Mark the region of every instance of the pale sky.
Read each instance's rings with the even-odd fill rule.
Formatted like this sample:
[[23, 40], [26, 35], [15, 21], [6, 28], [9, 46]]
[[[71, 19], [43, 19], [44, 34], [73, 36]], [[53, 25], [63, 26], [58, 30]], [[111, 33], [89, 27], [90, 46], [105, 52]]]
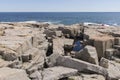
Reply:
[[120, 12], [120, 0], [0, 0], [0, 12]]

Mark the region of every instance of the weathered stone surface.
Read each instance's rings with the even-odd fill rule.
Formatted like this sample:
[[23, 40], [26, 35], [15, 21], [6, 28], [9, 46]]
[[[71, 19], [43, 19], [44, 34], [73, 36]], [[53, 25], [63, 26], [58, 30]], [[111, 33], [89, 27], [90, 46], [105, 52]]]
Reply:
[[36, 33], [38, 34], [34, 34], [33, 38], [33, 42], [32, 42], [34, 47], [39, 47], [37, 46], [41, 45], [41, 43], [46, 42], [45, 35], [44, 35], [40, 33]]
[[8, 61], [12, 61], [16, 59], [17, 59], [18, 53], [15, 52], [15, 51], [5, 48], [0, 47], [0, 54], [4, 60]]
[[94, 38], [94, 45], [96, 48], [98, 55], [99, 59], [103, 57], [105, 57], [105, 53], [106, 49], [112, 48], [112, 47], [114, 44], [114, 38], [112, 37], [106, 36], [102, 36], [104, 37], [98, 37]]
[[93, 74], [82, 74], [79, 76], [73, 76], [68, 79], [73, 80], [106, 80], [105, 77], [101, 76], [103, 75]]
[[7, 67], [13, 63], [11, 62], [3, 60], [5, 59], [0, 58], [0, 68], [5, 67]]
[[76, 58], [81, 59], [88, 62], [95, 64], [99, 65], [97, 64], [99, 64], [98, 61], [97, 51], [96, 51], [95, 47], [90, 46], [86, 46], [86, 47], [77, 53], [75, 55]]
[[43, 80], [42, 77], [41, 71], [36, 71], [30, 75], [31, 80]]
[[6, 68], [0, 68], [0, 80], [30, 80], [28, 77], [28, 76], [24, 70], [17, 69], [13, 69], [5, 67]]
[[112, 80], [116, 80], [120, 79], [120, 64], [116, 62], [107, 60], [108, 59], [102, 58], [100, 62], [100, 65], [105, 68], [106, 68], [108, 72], [108, 76], [109, 78], [107, 79]]
[[50, 55], [48, 59], [48, 63], [49, 67], [56, 66], [57, 64], [56, 65], [57, 61], [57, 58], [61, 55], [59, 54], [54, 53]]
[[[67, 51], [72, 50], [73, 45], [74, 41], [73, 39], [59, 38], [55, 38], [57, 39], [53, 39], [53, 53], [64, 55], [66, 55], [63, 53], [65, 53], [64, 49]], [[68, 47], [65, 47], [66, 46]]]
[[110, 61], [115, 54], [115, 49], [107, 49], [105, 52], [105, 58], [110, 59]]
[[[27, 62], [27, 63], [23, 63], [23, 67], [21, 68], [26, 69], [29, 73], [31, 73], [37, 70], [43, 68], [44, 65], [44, 62], [45, 62], [45, 57], [46, 57], [45, 54], [44, 50], [41, 50], [41, 51], [38, 49], [37, 48], [33, 48], [29, 50], [26, 53], [28, 56], [27, 56], [28, 58], [26, 59], [26, 58], [22, 57], [23, 58], [23, 61]], [[28, 61], [28, 62], [27, 61]]]
[[64, 55], [64, 44], [63, 39], [57, 38], [58, 39], [53, 39], [53, 53], [57, 54]]
[[76, 69], [79, 71], [88, 71], [100, 74], [106, 76], [107, 76], [107, 70], [104, 68], [97, 65], [91, 64], [87, 62], [76, 59], [68, 57], [67, 57], [62, 56], [58, 57], [57, 61], [57, 65], [63, 66]]
[[77, 75], [77, 72], [79, 72], [75, 69], [68, 68], [64, 67], [57, 66], [57, 67], [48, 68], [43, 71], [42, 73], [43, 77], [43, 80], [57, 80], [65, 77], [69, 77], [72, 76]]

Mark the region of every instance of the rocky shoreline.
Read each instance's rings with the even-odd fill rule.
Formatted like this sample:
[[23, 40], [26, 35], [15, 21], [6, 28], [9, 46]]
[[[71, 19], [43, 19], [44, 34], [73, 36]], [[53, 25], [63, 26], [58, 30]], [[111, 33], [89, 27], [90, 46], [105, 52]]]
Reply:
[[[70, 26], [60, 24], [56, 25], [55, 24], [39, 23], [31, 23], [23, 22], [19, 23], [15, 22], [17, 23], [0, 23], [0, 80], [119, 80], [120, 78], [120, 27], [109, 26], [101, 25], [88, 25], [80, 24], [68, 25]], [[75, 49], [78, 48], [77, 50]]]

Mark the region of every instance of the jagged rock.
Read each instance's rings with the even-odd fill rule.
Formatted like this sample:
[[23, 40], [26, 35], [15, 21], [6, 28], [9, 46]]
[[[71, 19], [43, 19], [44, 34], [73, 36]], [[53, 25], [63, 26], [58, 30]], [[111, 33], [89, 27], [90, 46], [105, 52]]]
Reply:
[[33, 37], [33, 38], [32, 42], [34, 47], [37, 47], [43, 43], [47, 41], [46, 40], [45, 35], [39, 32], [40, 33], [35, 34]]
[[102, 58], [100, 62], [100, 65], [105, 68], [107, 69], [108, 73], [108, 80], [116, 80], [120, 79], [120, 64], [114, 61], [110, 61], [104, 58]]
[[0, 68], [0, 80], [30, 80], [28, 77], [28, 76], [24, 70], [18, 69], [13, 69], [5, 67], [4, 68]]
[[97, 65], [91, 64], [87, 62], [80, 60], [68, 57], [60, 56], [59, 56], [57, 60], [57, 65], [63, 66], [76, 69], [79, 71], [85, 71], [86, 73], [86, 71], [100, 74], [106, 76], [107, 76], [107, 70], [104, 68]]
[[[65, 53], [64, 49], [67, 51], [71, 51], [73, 46], [74, 40], [73, 39], [59, 38], [55, 38], [57, 39], [53, 39], [53, 53], [64, 55], [66, 55], [63, 53]], [[67, 47], [66, 48], [66, 46], [67, 46]]]
[[77, 75], [77, 72], [79, 72], [75, 69], [68, 68], [64, 67], [57, 66], [57, 67], [48, 68], [46, 69], [42, 72], [43, 80], [57, 80], [65, 77], [69, 77], [72, 76]]
[[41, 71], [36, 71], [30, 75], [30, 79], [33, 80], [42, 80], [42, 76]]
[[75, 55], [76, 58], [81, 59], [88, 62], [95, 64], [99, 65], [97, 64], [99, 64], [98, 61], [97, 51], [96, 51], [95, 47], [90, 46], [86, 46], [86, 47], [77, 53]]
[[36, 47], [40, 50], [45, 50], [45, 52], [47, 52], [49, 44], [47, 41], [45, 41]]
[[[29, 74], [30, 74], [35, 71], [39, 69], [42, 69], [43, 68], [46, 56], [45, 55], [45, 51], [44, 50], [40, 50], [36, 48], [33, 48], [29, 50], [25, 53], [29, 56], [26, 56], [29, 58], [22, 57], [24, 62], [25, 61], [28, 63], [23, 63], [23, 67], [22, 68], [27, 70]], [[28, 61], [30, 62], [27, 62]]]
[[33, 58], [37, 55], [42, 55], [38, 52], [40, 51], [36, 48], [32, 48], [30, 49], [23, 53], [25, 54], [22, 54], [22, 58], [23, 62], [28, 62], [30, 60], [35, 59]]
[[12, 61], [16, 59], [17, 59], [18, 53], [15, 52], [15, 51], [5, 48], [0, 47], [0, 54], [4, 60], [8, 61]]
[[71, 80], [106, 80], [105, 77], [101, 76], [103, 75], [93, 74], [82, 74], [79, 76], [73, 76], [68, 78]]
[[54, 53], [50, 55], [48, 59], [48, 63], [49, 67], [56, 66], [57, 64], [56, 65], [57, 59], [60, 55], [61, 54], [56, 54]]
[[115, 49], [107, 49], [105, 52], [105, 58], [110, 59], [110, 61], [115, 54]]
[[73, 48], [73, 46], [74, 40], [72, 39], [63, 39], [64, 43], [64, 49], [67, 56], [67, 53], [71, 52]]
[[12, 64], [14, 63], [11, 61], [5, 61], [4, 59], [0, 58], [0, 68], [5, 67], [7, 67], [11, 65]]

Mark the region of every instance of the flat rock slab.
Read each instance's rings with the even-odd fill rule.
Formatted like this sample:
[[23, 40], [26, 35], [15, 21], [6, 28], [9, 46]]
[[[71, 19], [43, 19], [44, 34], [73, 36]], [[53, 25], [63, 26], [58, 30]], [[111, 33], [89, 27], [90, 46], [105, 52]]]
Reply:
[[79, 72], [75, 69], [68, 68], [64, 67], [57, 66], [57, 67], [48, 68], [43, 71], [42, 73], [43, 77], [43, 80], [57, 80], [65, 77], [69, 77], [72, 76], [77, 75], [77, 72]]
[[73, 76], [68, 78], [71, 80], [105, 80], [105, 77], [101, 76], [103, 75], [93, 74], [82, 74], [79, 76]]
[[100, 74], [104, 76], [105, 76], [109, 75], [107, 74], [107, 70], [104, 68], [97, 65], [92, 64], [81, 60], [76, 59], [69, 57], [59, 56], [57, 60], [57, 65], [63, 66], [76, 69], [79, 71], [88, 71]]
[[0, 68], [0, 80], [30, 80], [27, 76], [26, 72], [24, 70], [14, 69], [9, 68], [5, 67], [4, 68]]

